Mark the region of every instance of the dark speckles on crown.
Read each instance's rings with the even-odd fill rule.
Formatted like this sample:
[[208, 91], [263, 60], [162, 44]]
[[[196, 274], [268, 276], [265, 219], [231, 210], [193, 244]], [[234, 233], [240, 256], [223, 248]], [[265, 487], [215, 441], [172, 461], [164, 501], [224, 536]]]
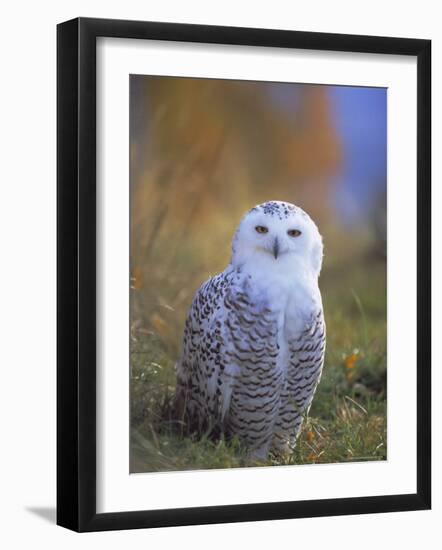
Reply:
[[279, 218], [280, 220], [288, 218], [291, 215], [298, 212], [298, 209], [292, 204], [284, 202], [269, 201], [251, 209], [250, 213], [251, 212], [260, 210], [266, 215], [274, 216]]

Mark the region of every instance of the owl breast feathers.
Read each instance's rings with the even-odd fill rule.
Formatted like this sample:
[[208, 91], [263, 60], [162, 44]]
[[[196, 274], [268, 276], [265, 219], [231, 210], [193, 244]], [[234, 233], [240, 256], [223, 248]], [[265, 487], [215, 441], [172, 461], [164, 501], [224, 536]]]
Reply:
[[322, 257], [322, 241], [314, 224], [302, 210], [290, 204], [274, 201], [255, 207], [243, 219], [235, 235], [232, 248], [232, 261], [224, 271], [205, 282], [196, 293], [185, 324], [182, 353], [177, 365], [177, 387], [174, 408], [192, 433], [197, 435], [218, 433], [237, 436], [245, 445], [253, 458], [266, 458], [269, 452], [286, 453], [293, 449], [304, 418], [310, 407], [322, 371], [325, 347], [325, 329], [321, 299], [317, 283]]

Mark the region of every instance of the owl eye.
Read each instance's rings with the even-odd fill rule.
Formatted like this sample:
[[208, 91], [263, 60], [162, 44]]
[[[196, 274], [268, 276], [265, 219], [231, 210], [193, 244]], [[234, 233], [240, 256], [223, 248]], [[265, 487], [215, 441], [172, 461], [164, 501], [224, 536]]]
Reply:
[[255, 227], [256, 232], [263, 234], [268, 232], [268, 228], [264, 226], [259, 225]]
[[296, 229], [290, 229], [292, 230], [288, 230], [287, 233], [290, 237], [296, 237], [300, 236], [302, 232], [300, 230]]

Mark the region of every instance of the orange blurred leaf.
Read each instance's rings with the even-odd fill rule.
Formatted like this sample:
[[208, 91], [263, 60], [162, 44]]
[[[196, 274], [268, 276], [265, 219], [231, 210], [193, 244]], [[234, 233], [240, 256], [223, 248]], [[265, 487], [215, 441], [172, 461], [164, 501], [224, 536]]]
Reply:
[[166, 321], [157, 313], [153, 313], [150, 319], [150, 322], [152, 326], [159, 335], [163, 336], [167, 335], [170, 331], [170, 329]]
[[344, 358], [344, 365], [346, 369], [353, 369], [355, 366], [359, 358], [359, 353], [356, 349], [353, 353], [348, 356]]

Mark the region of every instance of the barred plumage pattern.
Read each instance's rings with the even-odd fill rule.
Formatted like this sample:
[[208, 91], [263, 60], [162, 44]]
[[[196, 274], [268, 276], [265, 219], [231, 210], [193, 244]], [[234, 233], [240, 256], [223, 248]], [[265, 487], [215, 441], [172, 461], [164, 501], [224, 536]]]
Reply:
[[257, 455], [266, 454], [270, 447], [279, 451], [287, 451], [287, 445], [294, 445], [304, 416], [308, 411], [321, 375], [325, 344], [325, 327], [321, 310], [313, 314], [300, 334], [293, 334], [288, 341], [289, 354], [287, 364], [277, 360], [282, 354], [278, 340], [278, 318], [282, 314], [263, 298], [255, 302], [251, 277], [229, 267], [226, 271], [208, 280], [197, 292], [185, 324], [183, 357], [178, 366], [178, 394], [188, 422], [197, 433], [217, 431], [238, 435], [250, 449], [258, 450]]
[[275, 431], [273, 443], [273, 448], [283, 450], [294, 445], [302, 424], [302, 420], [309, 410], [322, 373], [326, 339], [325, 326], [322, 309], [312, 315], [311, 322], [306, 323], [305, 327], [299, 336], [289, 339], [289, 361], [283, 390], [281, 394], [279, 413], [275, 425]]
[[285, 454], [294, 446], [304, 417], [308, 412], [322, 371], [325, 346], [325, 327], [321, 304], [313, 300], [299, 312], [294, 301], [273, 298], [272, 285], [263, 284], [262, 279], [243, 267], [230, 264], [226, 270], [205, 282], [196, 293], [185, 324], [182, 354], [177, 364], [176, 408], [192, 433], [221, 433], [239, 436], [254, 457], [265, 458], [270, 450]]

